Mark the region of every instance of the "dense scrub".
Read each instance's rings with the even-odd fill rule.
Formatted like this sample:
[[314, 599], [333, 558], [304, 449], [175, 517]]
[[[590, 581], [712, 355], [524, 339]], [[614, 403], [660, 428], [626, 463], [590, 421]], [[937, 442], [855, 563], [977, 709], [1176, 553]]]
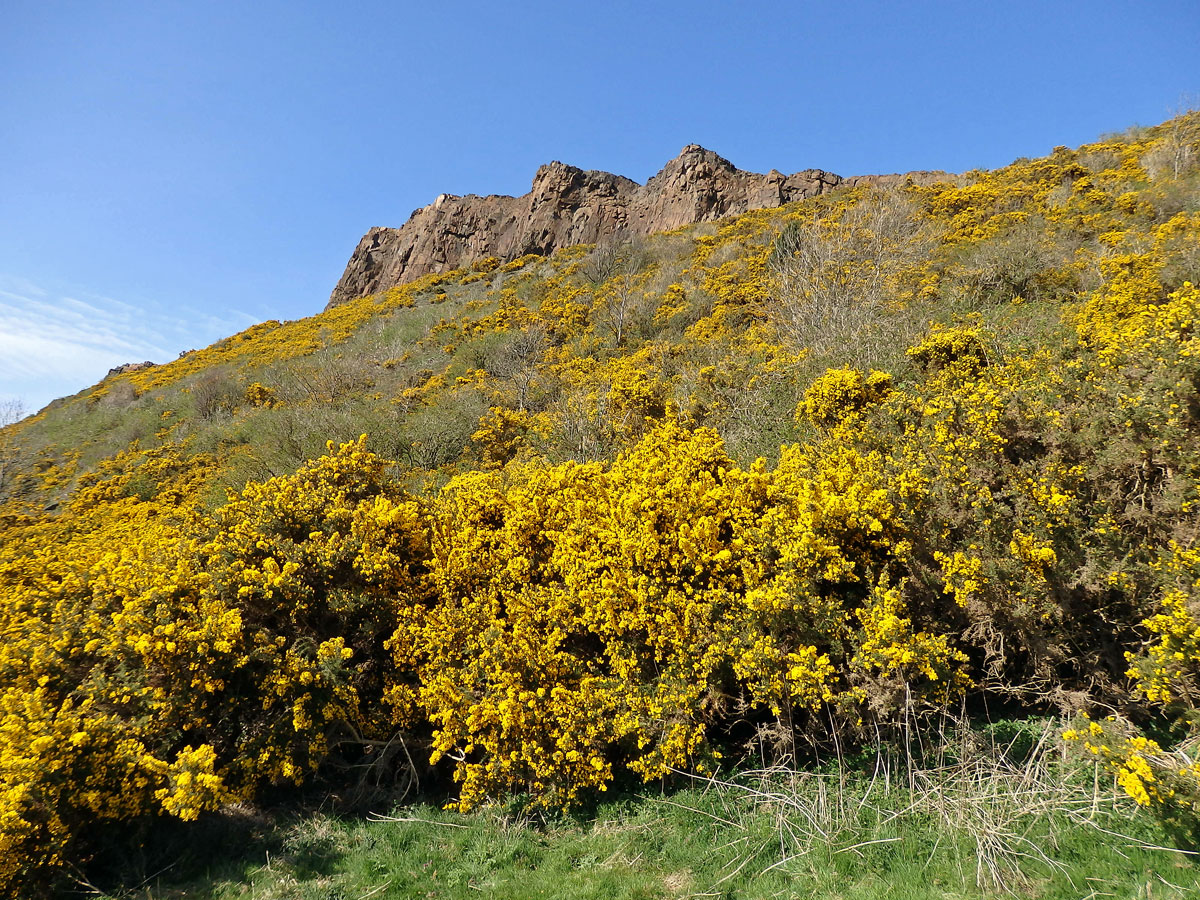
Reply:
[[0, 665], [0, 883], [12, 894], [47, 889], [122, 829], [165, 815], [186, 818], [319, 777], [367, 787], [429, 764], [454, 779], [458, 809], [518, 793], [543, 806], [572, 806], [619, 780], [711, 771], [748, 751], [795, 763], [807, 752], [885, 739], [925, 713], [965, 703], [1094, 714], [1067, 733], [1108, 766], [1135, 802], [1161, 810], [1186, 834], [1200, 798], [1200, 769], [1188, 754], [1200, 673], [1200, 443], [1200, 195], [1195, 118], [936, 184], [869, 187], [647, 240], [447, 273], [295, 323], [268, 323], [169, 365], [117, 377], [0, 433], [0, 581], [5, 597]]

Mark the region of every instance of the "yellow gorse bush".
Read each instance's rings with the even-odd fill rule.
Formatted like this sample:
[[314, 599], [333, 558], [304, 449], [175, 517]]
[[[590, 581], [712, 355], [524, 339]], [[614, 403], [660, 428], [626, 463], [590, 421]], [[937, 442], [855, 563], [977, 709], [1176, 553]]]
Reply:
[[900, 611], [898, 591], [887, 592], [887, 610], [855, 609], [885, 570], [906, 553], [897, 502], [875, 455], [808, 456], [797, 449], [775, 470], [737, 467], [714, 433], [664, 421], [608, 465], [533, 462], [455, 477], [427, 507], [394, 486], [363, 440], [346, 443], [290, 475], [250, 484], [207, 517], [169, 479], [152, 501], [122, 495], [137, 471], [84, 481], [67, 517], [18, 525], [11, 534], [26, 552], [51, 535], [70, 544], [69, 564], [48, 567], [45, 554], [6, 553], [3, 577], [24, 601], [6, 609], [7, 631], [28, 636], [4, 650], [3, 795], [8, 884], [55, 869], [69, 854], [86, 852], [88, 831], [99, 821], [162, 814], [188, 819], [273, 783], [303, 780], [346, 739], [384, 738], [395, 728], [430, 729], [432, 760], [454, 759], [461, 809], [518, 790], [548, 805], [570, 805], [586, 791], [603, 790], [620, 771], [655, 779], [676, 768], [711, 769], [722, 755], [709, 731], [738, 704], [796, 718], [827, 703], [862, 703], [864, 672], [946, 690], [966, 685], [962, 655]]
[[848, 416], [885, 397], [891, 391], [892, 379], [888, 373], [873, 370], [865, 375], [856, 369], [842, 368], [828, 370], [808, 388], [797, 410], [797, 419], [806, 418], [819, 428], [836, 424]]
[[656, 427], [609, 466], [532, 463], [500, 473], [473, 473], [452, 479], [433, 506], [431, 572], [437, 603], [405, 613], [391, 642], [398, 670], [417, 672], [417, 686], [396, 685], [389, 696], [402, 723], [422, 712], [433, 725], [433, 759], [452, 758], [461, 784], [460, 809], [511, 791], [525, 791], [544, 804], [570, 804], [585, 789], [605, 789], [618, 764], [647, 779], [676, 768], [710, 766], [719, 755], [706, 732], [740, 691], [753, 704], [770, 710], [816, 708], [849, 690], [860, 659], [843, 648], [866, 639], [868, 656], [905, 661], [907, 678], [964, 686], [963, 656], [950, 651], [945, 639], [903, 627], [880, 628], [874, 618], [864, 619], [861, 638], [846, 607], [839, 612], [834, 585], [870, 580], [870, 565], [896, 548], [897, 527], [886, 485], [863, 470], [872, 462], [849, 455], [834, 468], [810, 472], [800, 457], [771, 474], [762, 466], [740, 471], [710, 431], [687, 431], [669, 422]]
[[[38, 878], [86, 848], [87, 831], [102, 822], [160, 813], [191, 819], [233, 797], [250, 797], [262, 783], [302, 779], [328, 754], [335, 722], [370, 735], [387, 726], [377, 704], [392, 673], [381, 644], [393, 627], [398, 597], [421, 600], [427, 541], [416, 503], [383, 481], [384, 465], [358, 442], [344, 445], [293, 475], [250, 486], [207, 519], [186, 504], [172, 507], [169, 488], [150, 501], [119, 495], [132, 476], [124, 472], [84, 483], [65, 518], [8, 529], [0, 574], [11, 602], [4, 610], [6, 642], [0, 653], [0, 791], [5, 853], [0, 859], [0, 883], [9, 888]], [[147, 462], [179, 462], [165, 450]]]

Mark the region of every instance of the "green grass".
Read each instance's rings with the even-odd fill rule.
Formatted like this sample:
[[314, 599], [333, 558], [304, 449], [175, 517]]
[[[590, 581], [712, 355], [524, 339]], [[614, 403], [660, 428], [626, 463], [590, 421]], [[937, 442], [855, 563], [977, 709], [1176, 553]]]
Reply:
[[[886, 776], [839, 768], [823, 773], [768, 772], [743, 774], [735, 781], [692, 780], [684, 787], [604, 802], [585, 816], [537, 817], [516, 803], [463, 816], [423, 804], [396, 809], [390, 815], [353, 819], [320, 814], [287, 823], [260, 823], [248, 840], [245, 824], [207, 823], [209, 844], [195, 843], [191, 858], [180, 857], [168, 871], [110, 896], [155, 900], [190, 898], [281, 900], [349, 900], [353, 898], [587, 898], [837, 898], [841, 900], [980, 898], [1000, 895], [1043, 898], [1184, 898], [1200, 893], [1200, 869], [1188, 854], [1166, 849], [1168, 841], [1155, 819], [1120, 798], [1087, 765], [1065, 762], [1053, 742], [1042, 739], [1027, 753], [992, 753]], [[220, 866], [197, 862], [224, 845]], [[232, 844], [222, 827], [242, 828]]]

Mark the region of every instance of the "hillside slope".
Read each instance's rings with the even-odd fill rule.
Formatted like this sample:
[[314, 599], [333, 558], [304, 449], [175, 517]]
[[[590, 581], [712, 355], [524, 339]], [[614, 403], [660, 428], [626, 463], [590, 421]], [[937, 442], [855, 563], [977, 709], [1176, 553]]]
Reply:
[[802, 201], [645, 236], [630, 235], [426, 275], [295, 322], [267, 322], [168, 364], [121, 373], [0, 433], [0, 862], [0, 886], [19, 896], [46, 890], [118, 836], [165, 816], [188, 820], [304, 785], [381, 790], [420, 774], [459, 810], [518, 794], [545, 808], [586, 804], [610, 786], [712, 771], [745, 754], [791, 766], [836, 750], [902, 758], [912, 724], [952, 709], [1101, 714], [1069, 732], [1139, 804], [1194, 823], [1200, 768], [1188, 754], [1200, 682], [1200, 120], [1194, 115], [986, 172], [847, 185]]

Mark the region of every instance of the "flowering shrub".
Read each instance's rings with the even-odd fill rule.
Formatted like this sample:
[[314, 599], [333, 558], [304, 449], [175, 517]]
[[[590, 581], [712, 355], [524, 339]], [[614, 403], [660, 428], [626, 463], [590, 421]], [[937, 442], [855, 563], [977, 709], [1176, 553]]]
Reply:
[[[264, 783], [303, 780], [328, 753], [335, 724], [345, 723], [359, 735], [378, 735], [387, 722], [379, 708], [385, 685], [396, 677], [383, 648], [401, 598], [420, 603], [427, 544], [418, 505], [384, 480], [384, 464], [359, 442], [346, 444], [289, 476], [251, 485], [207, 520], [169, 502], [188, 496], [204, 466], [184, 469], [150, 501], [120, 494], [137, 472], [118, 466], [110, 477], [85, 480], [67, 517], [45, 523], [19, 525], [7, 533], [0, 575], [11, 602], [3, 611], [6, 634], [22, 636], [0, 649], [0, 886], [11, 892], [30, 889], [69, 859], [84, 859], [99, 823], [161, 813], [190, 820], [234, 797], [250, 799]], [[162, 450], [143, 465], [159, 464], [160, 472], [181, 466], [179, 456]], [[34, 548], [58, 546], [52, 557]]]
[[1181, 701], [1195, 707], [1197, 699], [1195, 676], [1200, 668], [1200, 624], [1195, 615], [1187, 592], [1173, 589], [1162, 598], [1159, 612], [1142, 623], [1156, 637], [1144, 657], [1138, 657], [1131, 653], [1126, 655], [1134, 665], [1128, 674], [1136, 680], [1138, 689], [1149, 701], [1164, 704]]
[[604, 789], [620, 768], [645, 778], [659, 777], [672, 768], [711, 766], [719, 754], [708, 733], [740, 692], [764, 711], [818, 709], [823, 703], [861, 698], [860, 672], [913, 684], [936, 682], [941, 697], [965, 687], [964, 656], [951, 648], [947, 637], [917, 630], [903, 613], [898, 590], [881, 590], [882, 603], [853, 611], [852, 597], [870, 595], [873, 572], [904, 551], [896, 509], [871, 461], [848, 452], [828, 466], [794, 454], [773, 475], [760, 466], [743, 472], [732, 463], [711, 431], [687, 432], [668, 422], [656, 427], [609, 466], [532, 463], [497, 474], [474, 473], [457, 477], [443, 491], [433, 509], [433, 606], [403, 612], [391, 644], [398, 669], [418, 672], [416, 686], [398, 685], [388, 694], [401, 723], [425, 716], [434, 725], [434, 759], [452, 758], [461, 788], [460, 809], [511, 791], [529, 792], [541, 804], [570, 804], [586, 789]]
[[508, 790], [526, 790], [545, 803], [570, 803], [582, 789], [605, 787], [619, 764], [650, 778], [708, 756], [704, 727], [713, 715], [714, 694], [737, 663], [751, 663], [751, 648], [739, 631], [738, 596], [747, 573], [740, 535], [755, 515], [753, 483], [737, 473], [713, 435], [689, 435], [664, 425], [606, 469], [596, 465], [531, 466], [502, 478], [475, 474], [455, 479], [443, 492], [434, 512], [433, 572], [440, 602], [426, 613], [403, 620], [392, 642], [399, 666], [416, 666], [421, 687], [391, 695], [401, 711], [421, 706], [434, 726], [434, 757], [453, 756], [462, 786], [459, 804], [463, 809]]
[[882, 399], [891, 391], [892, 379], [888, 373], [872, 370], [866, 375], [855, 369], [842, 368], [828, 370], [807, 389], [796, 414], [797, 419], [804, 417], [819, 427], [827, 427], [833, 425], [870, 404]]
[[908, 354], [920, 369], [928, 374], [949, 371], [964, 376], [971, 376], [987, 365], [988, 356], [978, 328], [952, 328], [936, 330], [922, 343], [908, 350]]
[[1167, 823], [1181, 840], [1194, 842], [1197, 837], [1197, 816], [1200, 811], [1200, 761], [1181, 751], [1167, 752], [1157, 742], [1138, 733], [1125, 721], [1110, 717], [1102, 722], [1089, 720], [1086, 716], [1076, 726], [1062, 733], [1066, 741], [1079, 743], [1087, 753], [1096, 758], [1113, 776], [1120, 789], [1140, 806], [1149, 808]]
[[269, 407], [277, 403], [278, 399], [276, 391], [257, 382], [253, 382], [246, 387], [244, 394], [244, 400], [252, 406], [261, 407]]
[[904, 615], [905, 609], [900, 589], [881, 585], [874, 590], [871, 604], [859, 609], [856, 614], [863, 627], [861, 642], [851, 663], [884, 679], [895, 679], [898, 675], [900, 684], [905, 686], [922, 680], [937, 685], [936, 692], [944, 700], [959, 694], [971, 681], [964, 670], [968, 660], [965, 654], [951, 646], [946, 636], [913, 631], [911, 619]]

